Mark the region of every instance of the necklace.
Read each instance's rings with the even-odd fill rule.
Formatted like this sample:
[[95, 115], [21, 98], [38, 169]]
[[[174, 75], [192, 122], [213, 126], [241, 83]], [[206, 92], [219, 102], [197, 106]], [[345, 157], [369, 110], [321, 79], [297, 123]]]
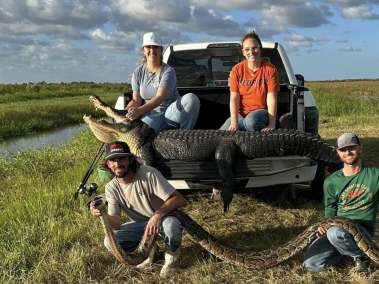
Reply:
[[149, 73], [153, 73], [153, 74], [157, 71], [153, 71], [148, 67], [150, 66], [146, 65], [147, 67], [147, 69]]

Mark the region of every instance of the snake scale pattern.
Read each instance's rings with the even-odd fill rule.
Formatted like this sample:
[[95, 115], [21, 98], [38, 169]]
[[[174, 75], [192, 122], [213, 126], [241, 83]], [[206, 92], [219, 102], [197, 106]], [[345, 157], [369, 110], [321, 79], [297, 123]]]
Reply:
[[[125, 265], [137, 265], [143, 262], [148, 256], [157, 238], [157, 234], [151, 235], [146, 237], [145, 234], [136, 250], [130, 253], [125, 252], [121, 247], [117, 241], [116, 237], [112, 229], [109, 221], [108, 214], [100, 216], [100, 221], [104, 231], [105, 235], [115, 257], [118, 261]], [[90, 201], [95, 207], [99, 209], [106, 206], [104, 202], [105, 198], [104, 194], [96, 197], [91, 201]]]
[[[167, 214], [179, 219], [190, 236], [206, 250], [217, 257], [231, 264], [243, 267], [249, 270], [261, 270], [270, 268], [288, 259], [302, 250], [306, 247], [316, 238], [317, 228], [321, 226], [327, 229], [331, 227], [336, 226], [343, 228], [351, 233], [354, 237], [354, 239], [360, 249], [375, 262], [379, 264], [379, 248], [376, 243], [370, 240], [360, 225], [356, 222], [350, 219], [343, 217], [333, 217], [325, 219], [312, 225], [300, 234], [288, 242], [275, 249], [270, 249], [257, 252], [251, 251], [244, 251], [224, 245], [204, 229], [189, 216], [185, 213], [179, 210], [175, 210]], [[125, 265], [136, 265], [144, 261], [147, 257], [156, 239], [156, 235], [147, 237], [142, 239], [137, 249], [131, 253], [125, 253], [118, 244], [112, 229], [109, 224], [107, 213], [100, 218], [105, 234], [111, 246], [113, 253], [118, 261]], [[102, 200], [98, 199], [96, 206], [105, 206]]]

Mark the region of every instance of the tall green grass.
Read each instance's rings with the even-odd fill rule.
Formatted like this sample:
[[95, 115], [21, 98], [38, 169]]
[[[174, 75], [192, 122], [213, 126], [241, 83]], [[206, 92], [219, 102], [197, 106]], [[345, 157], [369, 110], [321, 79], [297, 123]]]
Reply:
[[[99, 96], [110, 105], [114, 105], [120, 93], [131, 91], [129, 84], [120, 84], [112, 88], [106, 85], [101, 88], [95, 84], [83, 85], [71, 85], [55, 86], [55, 89], [39, 89], [38, 93], [25, 90], [25, 93], [16, 88], [23, 85], [15, 85], [17, 92], [12, 92], [0, 95], [0, 119], [2, 122], [0, 125], [0, 139], [18, 135], [22, 135], [34, 132], [59, 128], [65, 126], [74, 124], [83, 123], [82, 118], [84, 114], [91, 115], [97, 118], [105, 115], [103, 112], [97, 112], [90, 101], [88, 100], [89, 96], [94, 94]], [[54, 85], [41, 85], [45, 87], [53, 88]]]
[[0, 85], [0, 104], [8, 103], [43, 99], [47, 99], [69, 97], [89, 95], [95, 93], [120, 93], [130, 91], [130, 84], [125, 83], [123, 84], [61, 84], [19, 85]]
[[[0, 284], [12, 279], [17, 283], [57, 283], [55, 279], [68, 283], [73, 283], [70, 274], [80, 274], [83, 263], [71, 264], [68, 260], [75, 254], [84, 256], [83, 247], [91, 246], [94, 240], [92, 233], [87, 229], [93, 225], [93, 220], [89, 219], [83, 207], [85, 201], [82, 197], [71, 207], [70, 200], [101, 142], [96, 141], [91, 134], [88, 132], [76, 138], [68, 145], [64, 145], [57, 148], [46, 148], [41, 151], [35, 151], [21, 152], [10, 160], [1, 160], [0, 167], [0, 181], [1, 187], [0, 210], [0, 250], [2, 257], [0, 257], [0, 265], [3, 269]], [[77, 224], [86, 224], [84, 227]], [[65, 271], [65, 265], [69, 270]]]

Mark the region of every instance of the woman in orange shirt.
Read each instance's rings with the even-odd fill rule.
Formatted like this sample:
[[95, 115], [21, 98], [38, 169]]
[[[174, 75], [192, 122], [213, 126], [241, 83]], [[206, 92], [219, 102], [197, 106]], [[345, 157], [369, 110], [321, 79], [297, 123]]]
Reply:
[[231, 72], [230, 85], [230, 107], [231, 117], [227, 119], [220, 129], [234, 131], [242, 130], [255, 131], [267, 131], [275, 129], [276, 123], [277, 99], [277, 93], [280, 89], [278, 74], [275, 66], [262, 59], [261, 60], [262, 45], [258, 35], [254, 31], [245, 36], [242, 40], [242, 51], [246, 59], [234, 66]]

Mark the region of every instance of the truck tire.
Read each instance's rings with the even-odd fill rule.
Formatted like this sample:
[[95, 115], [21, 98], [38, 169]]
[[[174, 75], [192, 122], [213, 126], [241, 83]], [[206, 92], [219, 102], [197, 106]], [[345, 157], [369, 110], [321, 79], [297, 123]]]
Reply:
[[318, 164], [316, 174], [314, 179], [311, 183], [310, 188], [309, 190], [297, 190], [297, 195], [309, 201], [323, 202], [323, 196], [324, 198], [323, 186], [325, 178], [325, 167], [320, 164]]

